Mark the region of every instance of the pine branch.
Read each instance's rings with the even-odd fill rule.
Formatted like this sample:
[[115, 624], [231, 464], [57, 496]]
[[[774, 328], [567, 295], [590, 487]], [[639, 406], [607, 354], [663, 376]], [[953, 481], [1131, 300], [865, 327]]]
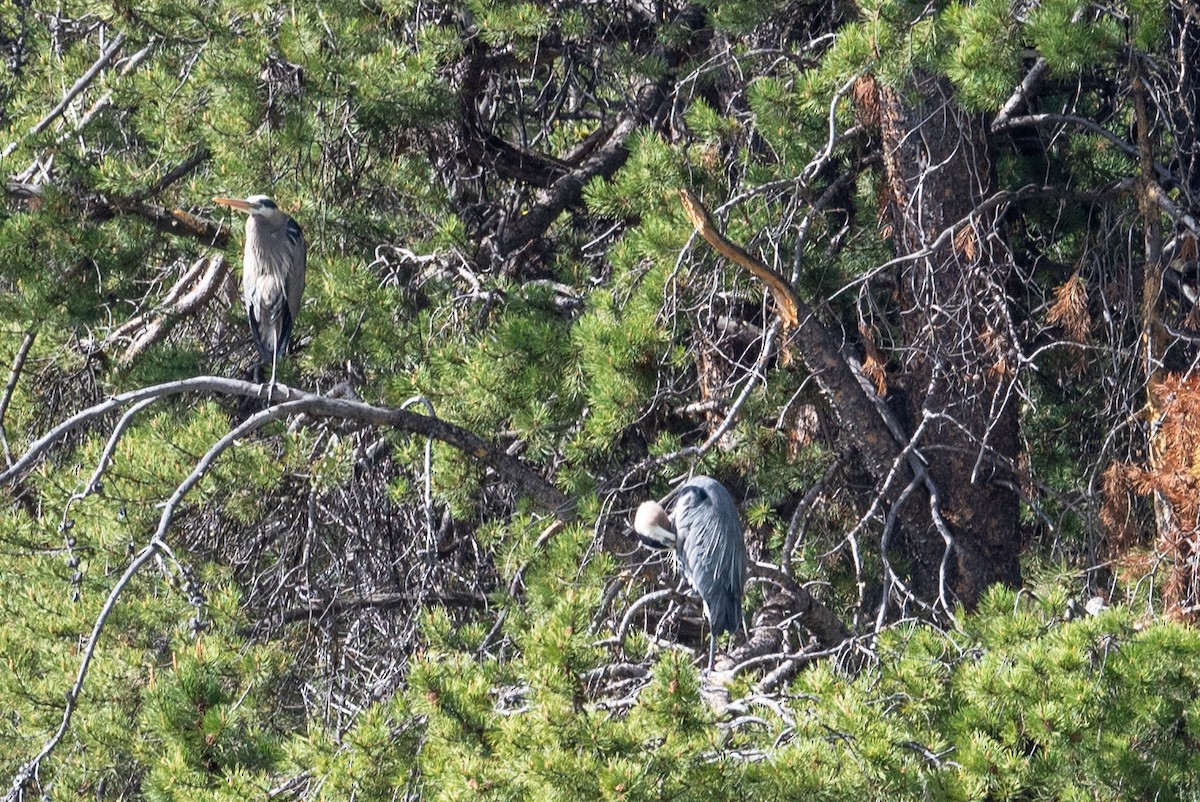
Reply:
[[[285, 407], [290, 414], [301, 414], [393, 428], [438, 440], [454, 447], [492, 468], [503, 478], [514, 483], [523, 493], [561, 520], [568, 521], [574, 517], [575, 501], [564, 494], [527, 465], [471, 431], [434, 417], [405, 410], [371, 405], [360, 401], [312, 394], [279, 383], [270, 396], [277, 403], [268, 409]], [[213, 376], [202, 376], [128, 391], [79, 412], [30, 445], [26, 453], [0, 474], [0, 482], [10, 482], [25, 474], [41, 457], [68, 434], [123, 407], [149, 399], [158, 399], [189, 393], [213, 394], [267, 400], [267, 385]]]
[[[169, 234], [191, 238], [225, 251], [229, 246], [229, 228], [218, 223], [191, 214], [180, 209], [173, 209], [133, 198], [98, 193], [84, 192], [75, 195], [63, 192], [73, 210], [86, 219], [96, 222], [103, 222], [118, 217], [130, 216], [139, 218], [150, 223], [158, 230]], [[11, 180], [6, 183], [6, 193], [10, 200], [27, 203], [33, 207], [43, 202], [46, 185]]]
[[[120, 51], [125, 41], [125, 34], [119, 31], [91, 67], [70, 87], [61, 100], [51, 111], [30, 129], [28, 136], [35, 136], [43, 131], [67, 109], [72, 101], [107, 67]], [[18, 147], [19, 141], [13, 141], [6, 146], [0, 158], [7, 158]]]
[[538, 195], [537, 201], [527, 212], [516, 219], [509, 220], [502, 234], [497, 255], [503, 259], [510, 257], [541, 236], [567, 207], [580, 199], [585, 185], [595, 177], [610, 177], [624, 164], [628, 156], [625, 144], [631, 134], [639, 127], [655, 117], [666, 101], [668, 82], [663, 80], [642, 88], [634, 109], [624, 115], [611, 132], [606, 142], [576, 168], [559, 177]]

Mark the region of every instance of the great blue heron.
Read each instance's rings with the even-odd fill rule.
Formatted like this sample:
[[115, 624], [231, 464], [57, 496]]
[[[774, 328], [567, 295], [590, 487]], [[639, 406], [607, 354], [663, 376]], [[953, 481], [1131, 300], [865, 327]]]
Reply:
[[247, 309], [252, 335], [262, 363], [271, 365], [271, 389], [275, 387], [278, 359], [286, 352], [305, 285], [306, 261], [306, 246], [300, 226], [287, 214], [279, 209], [272, 199], [264, 195], [251, 195], [244, 200], [220, 197], [213, 198], [214, 202], [247, 214], [243, 260], [243, 297]]
[[738, 517], [736, 505], [728, 490], [717, 480], [706, 476], [697, 476], [681, 487], [671, 516], [654, 500], [640, 504], [633, 527], [644, 543], [655, 548], [675, 548], [680, 568], [685, 578], [702, 599], [705, 615], [710, 624], [709, 671], [713, 669], [717, 636], [723, 632], [736, 632], [742, 626], [742, 600], [746, 577], [747, 558], [743, 533]]

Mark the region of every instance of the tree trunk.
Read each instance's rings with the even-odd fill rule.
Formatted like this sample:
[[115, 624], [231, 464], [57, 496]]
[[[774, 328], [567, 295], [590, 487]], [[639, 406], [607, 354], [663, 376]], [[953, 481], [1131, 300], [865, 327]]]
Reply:
[[1019, 450], [1018, 408], [1012, 386], [1016, 368], [1016, 338], [1004, 299], [1004, 284], [1011, 264], [996, 227], [995, 211], [954, 229], [994, 191], [982, 120], [958, 109], [947, 80], [918, 72], [902, 90], [880, 88], [878, 100], [892, 232], [898, 256], [911, 257], [898, 268], [899, 329], [904, 351], [898, 355], [903, 366], [895, 383], [902, 394], [908, 427], [927, 466], [930, 482], [909, 497], [906, 503], [925, 506], [927, 525], [913, 525], [914, 515], [906, 514], [902, 542], [913, 562], [914, 591], [925, 598], [952, 597], [972, 606], [991, 583], [1020, 584], [1018, 499], [1012, 472]]

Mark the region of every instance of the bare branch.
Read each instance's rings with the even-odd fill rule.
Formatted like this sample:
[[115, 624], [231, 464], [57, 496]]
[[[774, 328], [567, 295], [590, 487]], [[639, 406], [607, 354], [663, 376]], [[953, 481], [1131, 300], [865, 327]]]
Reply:
[[[157, 230], [174, 235], [188, 237], [225, 251], [229, 245], [229, 229], [219, 223], [205, 219], [179, 209], [172, 209], [132, 198], [96, 193], [82, 193], [75, 195], [65, 195], [76, 211], [84, 217], [96, 222], [102, 222], [121, 216], [137, 217], [151, 223]], [[10, 199], [35, 204], [42, 202], [46, 189], [45, 185], [10, 180], [6, 184], [6, 193]]]
[[[118, 32], [93, 65], [88, 71], [84, 73], [66, 93], [60, 102], [44, 117], [30, 129], [28, 136], [35, 136], [43, 131], [67, 109], [72, 101], [102, 72], [120, 51], [126, 38], [124, 32]], [[7, 158], [18, 147], [19, 142], [10, 142], [5, 148], [0, 158]]]
[[[560, 520], [573, 520], [575, 502], [518, 459], [466, 429], [436, 418], [400, 409], [374, 406], [360, 401], [312, 394], [279, 384], [271, 396], [291, 413], [300, 413], [379, 426], [388, 426], [441, 441], [458, 449], [487, 465]], [[150, 398], [160, 398], [192, 392], [266, 399], [267, 385], [213, 376], [204, 376], [128, 391], [81, 411], [57, 426], [30, 446], [27, 452], [0, 475], [0, 482], [11, 481], [25, 472], [65, 435], [123, 407]]]
[[482, 595], [458, 592], [411, 593], [391, 592], [379, 592], [360, 596], [347, 596], [324, 599], [313, 599], [303, 606], [284, 610], [278, 623], [284, 624], [308, 620], [365, 608], [387, 609], [404, 606], [415, 607], [429, 601], [446, 606], [478, 608], [487, 608], [488, 599]]
[[4, 425], [4, 418], [30, 350], [36, 337], [37, 329], [31, 328], [25, 332], [21, 343], [14, 358], [13, 364], [2, 395], [0, 399], [0, 443], [3, 447], [3, 451], [6, 465], [12, 465], [11, 455]]
[[1026, 75], [1002, 107], [993, 121], [991, 127], [994, 132], [1008, 122], [1012, 115], [1029, 96], [1034, 89], [1040, 82], [1048, 66], [1045, 58], [1039, 56]]
[[[227, 265], [223, 253], [199, 258], [163, 299], [163, 307], [156, 312], [137, 315], [110, 333], [102, 345], [107, 346], [119, 339], [129, 339], [129, 344], [119, 360], [121, 364], [128, 364], [148, 347], [164, 338], [181, 319], [201, 308], [214, 296], [229, 275]], [[194, 287], [187, 294], [183, 294], [185, 289], [194, 283]]]

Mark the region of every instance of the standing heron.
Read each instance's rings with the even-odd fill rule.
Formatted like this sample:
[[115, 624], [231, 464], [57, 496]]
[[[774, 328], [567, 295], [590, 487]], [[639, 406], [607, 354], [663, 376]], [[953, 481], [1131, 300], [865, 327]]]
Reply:
[[279, 209], [272, 199], [264, 195], [251, 195], [244, 200], [220, 197], [213, 198], [214, 202], [247, 214], [243, 260], [243, 297], [247, 309], [252, 336], [264, 366], [269, 360], [271, 367], [270, 389], [275, 387], [278, 360], [286, 351], [305, 285], [306, 261], [306, 246], [301, 228], [289, 215]]
[[743, 533], [738, 517], [736, 505], [728, 490], [718, 481], [706, 476], [697, 476], [682, 486], [671, 517], [655, 500], [640, 504], [633, 527], [644, 544], [656, 548], [675, 548], [680, 568], [686, 580], [700, 595], [710, 627], [709, 671], [713, 668], [717, 637], [723, 632], [735, 632], [742, 627], [742, 600], [746, 577], [747, 557]]

